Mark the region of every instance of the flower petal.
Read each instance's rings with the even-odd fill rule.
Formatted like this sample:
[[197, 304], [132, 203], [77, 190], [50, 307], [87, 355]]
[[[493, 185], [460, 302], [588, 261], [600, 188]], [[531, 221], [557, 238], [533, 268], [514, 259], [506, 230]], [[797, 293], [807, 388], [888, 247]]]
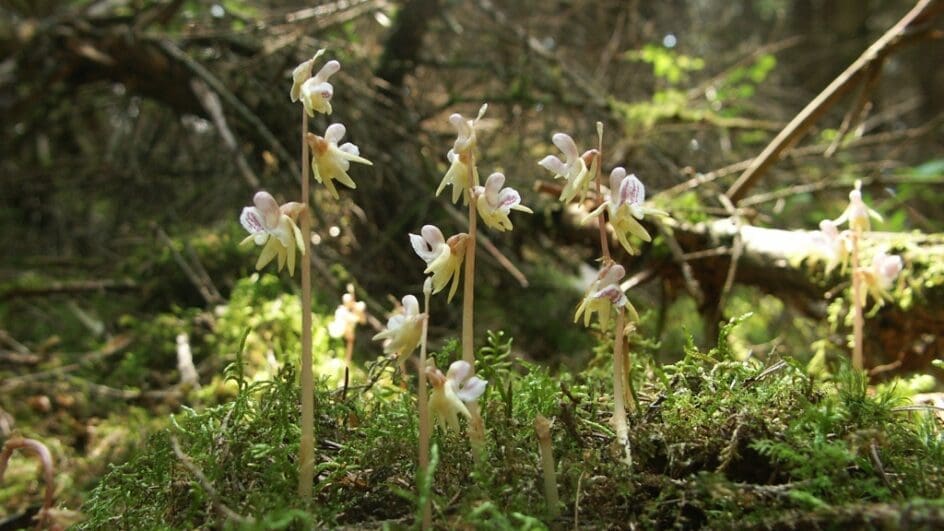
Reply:
[[343, 124], [339, 123], [335, 123], [328, 126], [323, 137], [327, 142], [336, 144], [345, 136], [346, 132], [346, 128]]
[[473, 376], [467, 380], [464, 384], [456, 393], [460, 400], [467, 403], [477, 400], [485, 391], [488, 381]]
[[569, 163], [578, 158], [579, 158], [579, 151], [572, 137], [564, 133], [557, 133], [552, 136], [552, 141], [565, 156], [567, 162]]
[[274, 230], [278, 225], [281, 214], [279, 206], [277, 202], [272, 195], [265, 191], [261, 191], [254, 194], [253, 202], [261, 215], [264, 226], [267, 230]]
[[457, 382], [463, 382], [471, 376], [473, 371], [471, 364], [463, 360], [459, 360], [452, 363], [449, 368], [446, 375], [447, 379]]

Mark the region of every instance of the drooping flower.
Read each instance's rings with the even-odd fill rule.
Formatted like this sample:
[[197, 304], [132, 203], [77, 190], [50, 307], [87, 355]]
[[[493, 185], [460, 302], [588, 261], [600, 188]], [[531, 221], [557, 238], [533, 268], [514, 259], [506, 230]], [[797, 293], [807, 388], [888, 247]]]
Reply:
[[834, 222], [837, 226], [848, 221], [849, 228], [853, 230], [862, 232], [870, 230], [870, 218], [878, 221], [882, 221], [882, 217], [879, 213], [868, 207], [862, 199], [861, 188], [861, 181], [857, 180], [855, 183], [855, 187], [849, 194], [850, 203], [841, 215]]
[[366, 323], [366, 304], [362, 301], [357, 301], [355, 297], [353, 285], [348, 284], [347, 291], [342, 297], [342, 303], [337, 307], [332, 320], [328, 325], [329, 336], [336, 338], [349, 337], [353, 335], [357, 325]]
[[[473, 163], [473, 151], [477, 142], [475, 130], [478, 122], [484, 115], [487, 109], [487, 103], [481, 107], [477, 116], [474, 120], [467, 120], [461, 114], [455, 113], [449, 117], [449, 121], [457, 130], [457, 138], [452, 149], [446, 154], [450, 166], [436, 191], [437, 196], [444, 190], [447, 185], [452, 185], [452, 202], [457, 203], [460, 197], [464, 197], [464, 193], [470, 186], [469, 164]], [[471, 186], [478, 186], [479, 180], [477, 169], [473, 164], [471, 168], [472, 178]], [[465, 197], [466, 205], [469, 198]]]
[[264, 246], [255, 266], [258, 271], [276, 257], [279, 271], [287, 264], [290, 275], [294, 275], [296, 247], [304, 254], [303, 238], [295, 220], [304, 208], [301, 203], [289, 202], [280, 207], [276, 201], [268, 192], [262, 191], [256, 193], [253, 200], [255, 206], [245, 207], [240, 216], [240, 222], [250, 234], [239, 245], [251, 243]]
[[560, 200], [565, 203], [569, 202], [579, 193], [582, 198], [596, 173], [597, 155], [597, 149], [591, 149], [580, 155], [576, 144], [570, 136], [564, 133], [557, 133], [552, 136], [552, 141], [564, 155], [565, 161], [553, 155], [548, 155], [537, 163], [555, 174], [554, 179], [563, 178], [566, 182], [561, 193]]
[[337, 60], [327, 61], [313, 77], [311, 74], [314, 63], [326, 50], [321, 49], [310, 59], [298, 65], [292, 72], [293, 84], [289, 94], [293, 103], [300, 99], [308, 116], [314, 116], [315, 112], [319, 112], [328, 115], [332, 113], [332, 107], [330, 101], [333, 96], [333, 87], [328, 79], [340, 70], [340, 64]]
[[889, 255], [882, 250], [874, 255], [871, 267], [861, 269], [861, 275], [868, 290], [860, 290], [861, 304], [866, 305], [867, 293], [872, 295], [876, 302], [880, 305], [886, 300], [892, 299], [889, 291], [894, 281], [903, 269], [903, 262], [901, 257], [897, 255]]
[[368, 165], [372, 165], [371, 161], [359, 156], [359, 148], [352, 143], [348, 142], [338, 146], [338, 142], [343, 138], [346, 132], [346, 127], [338, 122], [327, 127], [323, 138], [311, 133], [307, 133], [307, 139], [312, 151], [312, 172], [317, 181], [323, 183], [328, 190], [336, 200], [339, 196], [334, 184], [335, 180], [352, 189], [356, 188], [356, 184], [347, 173], [351, 162], [356, 162]]
[[433, 387], [429, 400], [429, 409], [431, 414], [436, 420], [437, 424], [445, 430], [453, 429], [460, 430], [458, 418], [460, 414], [467, 419], [471, 419], [471, 415], [466, 405], [475, 401], [484, 393], [488, 382], [472, 375], [472, 367], [468, 362], [460, 360], [452, 363], [445, 376], [430, 360], [430, 365], [426, 368], [428, 380]]
[[835, 223], [830, 220], [822, 220], [820, 223], [820, 231], [813, 233], [813, 245], [812, 254], [826, 261], [825, 272], [828, 276], [837, 265], [841, 265], [844, 270], [849, 254], [848, 241], [844, 234], [840, 233]]
[[588, 218], [598, 216], [604, 208], [608, 211], [610, 222], [620, 243], [629, 254], [637, 253], [630, 241], [628, 236], [633, 235], [647, 242], [651, 241], [651, 237], [644, 227], [638, 222], [646, 215], [668, 216], [666, 212], [645, 206], [645, 188], [642, 182], [633, 174], [628, 175], [625, 169], [621, 167], [615, 167], [610, 174], [610, 189], [601, 205], [587, 216]]
[[418, 256], [426, 262], [427, 266], [423, 273], [432, 274], [433, 293], [439, 293], [452, 279], [452, 284], [448, 297], [449, 301], [457, 291], [460, 278], [461, 268], [469, 235], [465, 233], [459, 233], [446, 240], [441, 232], [436, 226], [426, 225], [421, 228], [420, 235], [410, 234], [410, 240], [414, 250]]
[[610, 317], [611, 309], [625, 307], [629, 312], [631, 318], [638, 321], [638, 314], [623, 291], [619, 282], [625, 275], [625, 270], [623, 266], [610, 262], [602, 267], [596, 279], [590, 286], [586, 294], [577, 309], [573, 321], [577, 322], [582, 314], [584, 318], [584, 325], [589, 327], [593, 313], [598, 313], [601, 328], [606, 329]]
[[473, 193], [476, 197], [478, 212], [485, 224], [499, 231], [511, 230], [513, 226], [509, 218], [510, 211], [515, 210], [527, 213], [534, 213], [531, 209], [521, 204], [520, 194], [515, 190], [509, 187], [502, 188], [506, 177], [501, 173], [496, 172], [489, 176], [484, 187], [476, 186]]
[[386, 329], [372, 337], [373, 341], [384, 340], [384, 354], [396, 354], [402, 364], [412, 353], [420, 343], [424, 315], [420, 313], [419, 303], [414, 295], [407, 295], [402, 298], [402, 305], [394, 314], [389, 317]]

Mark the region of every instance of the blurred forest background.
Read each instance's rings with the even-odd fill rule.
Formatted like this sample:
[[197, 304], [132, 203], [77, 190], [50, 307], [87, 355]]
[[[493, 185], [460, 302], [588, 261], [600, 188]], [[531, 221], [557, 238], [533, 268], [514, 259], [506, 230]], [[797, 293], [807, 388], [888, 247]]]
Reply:
[[[870, 315], [866, 352], [877, 377], [935, 371], [930, 362], [943, 351], [944, 273], [941, 263], [944, 227], [944, 8], [939, 0], [860, 70], [837, 99], [732, 204], [723, 197], [764, 148], [813, 99], [915, 6], [912, 0], [349, 0], [325, 1], [161, 0], [0, 0], [0, 429], [0, 440], [17, 430], [58, 442], [53, 451], [75, 474], [75, 498], [156, 419], [190, 401], [179, 389], [178, 349], [190, 348], [208, 401], [225, 400], [226, 389], [210, 385], [233, 358], [245, 327], [255, 327], [260, 345], [294, 326], [295, 282], [270, 270], [254, 273], [255, 254], [236, 247], [244, 235], [237, 216], [259, 188], [283, 200], [296, 200], [299, 170], [298, 107], [288, 100], [291, 69], [323, 47], [344, 66], [335, 77], [337, 120], [375, 166], [351, 171], [359, 187], [335, 200], [315, 185], [313, 257], [317, 325], [325, 325], [350, 282], [373, 316], [358, 337], [355, 359], [365, 363], [382, 355], [372, 337], [396, 298], [421, 291], [423, 275], [406, 235], [431, 222], [451, 233], [464, 229], [463, 213], [444, 196], [434, 197], [455, 132], [446, 119], [453, 111], [472, 117], [483, 102], [490, 104], [480, 138], [482, 172], [503, 171], [535, 214], [516, 217], [514, 233], [487, 233], [479, 252], [476, 335], [499, 329], [514, 338], [514, 354], [555, 367], [581, 368], [593, 357], [594, 334], [570, 323], [580, 295], [595, 272], [596, 232], [556, 201], [555, 184], [535, 162], [554, 150], [552, 133], [569, 132], [583, 149], [595, 142], [595, 122], [605, 123], [606, 169], [622, 164], [646, 183], [648, 196], [681, 223], [672, 234], [663, 231], [635, 257], [617, 255], [632, 277], [629, 295], [643, 318], [634, 348], [665, 362], [677, 360], [690, 334], [700, 346], [713, 342], [721, 320], [754, 312], [729, 340], [742, 356], [843, 359], [849, 352], [842, 298], [845, 281], [776, 251], [779, 232], [761, 233], [767, 251], [724, 229], [740, 226], [803, 232], [842, 212], [854, 179], [862, 179], [868, 202], [886, 218], [877, 230], [912, 234], [902, 248], [918, 245], [927, 260], [906, 259], [921, 270], [926, 291]], [[459, 307], [436, 298], [431, 334], [436, 345], [458, 334]], [[295, 359], [294, 342], [259, 348], [259, 366]], [[344, 345], [322, 333], [315, 338], [322, 362], [342, 354]], [[0, 491], [12, 508], [24, 500]]]

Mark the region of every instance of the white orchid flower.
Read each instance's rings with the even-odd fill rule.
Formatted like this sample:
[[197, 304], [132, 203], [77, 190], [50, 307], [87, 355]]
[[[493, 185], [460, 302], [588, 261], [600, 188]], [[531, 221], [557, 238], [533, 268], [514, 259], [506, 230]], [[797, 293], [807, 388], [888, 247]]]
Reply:
[[[437, 196], [444, 190], [447, 185], [452, 185], [452, 202], [457, 203], [460, 197], [464, 197], [464, 192], [470, 187], [469, 164], [473, 162], [473, 151], [477, 143], [475, 130], [478, 122], [484, 115], [487, 109], [487, 104], [481, 107], [477, 116], [474, 120], [468, 120], [458, 113], [454, 113], [449, 118], [449, 122], [457, 129], [457, 138], [452, 149], [446, 154], [450, 166], [436, 191]], [[473, 164], [471, 169], [472, 175], [472, 181], [471, 186], [478, 186], [479, 179], [477, 170]]]
[[813, 245], [812, 254], [818, 257], [825, 259], [825, 272], [828, 276], [832, 270], [838, 265], [845, 269], [849, 254], [849, 245], [848, 240], [844, 234], [840, 233], [835, 222], [827, 219], [820, 222], [820, 231], [813, 233]]
[[339, 62], [335, 60], [329, 61], [323, 65], [319, 71], [312, 77], [311, 73], [315, 62], [324, 52], [324, 48], [317, 52], [313, 58], [298, 65], [292, 72], [293, 83], [290, 93], [292, 103], [301, 100], [307, 114], [312, 117], [317, 112], [329, 115], [333, 112], [330, 101], [333, 96], [333, 86], [328, 80], [331, 76], [339, 71], [341, 66]]
[[534, 213], [531, 209], [521, 204], [520, 194], [512, 188], [508, 187], [502, 188], [506, 177], [501, 173], [496, 172], [489, 176], [484, 187], [480, 186], [475, 187], [474, 192], [477, 203], [477, 210], [484, 223], [490, 227], [499, 231], [511, 230], [513, 226], [509, 218], [510, 211], [514, 210], [529, 213]]
[[881, 305], [887, 300], [892, 300], [890, 290], [894, 281], [903, 269], [903, 262], [901, 257], [896, 255], [889, 255], [882, 250], [874, 255], [871, 267], [862, 269], [861, 275], [868, 290], [860, 290], [861, 303], [864, 307], [867, 298], [867, 294], [871, 294], [877, 303]]
[[372, 337], [374, 341], [383, 340], [384, 354], [396, 354], [402, 364], [412, 353], [421, 341], [422, 323], [425, 316], [419, 312], [419, 304], [415, 296], [407, 295], [402, 298], [402, 305], [388, 320], [386, 329]]
[[629, 312], [631, 318], [638, 321], [638, 314], [622, 290], [619, 282], [625, 275], [625, 270], [623, 266], [611, 262], [601, 268], [597, 278], [590, 286], [588, 291], [575, 313], [574, 322], [578, 321], [582, 314], [584, 318], [584, 325], [589, 327], [593, 313], [597, 313], [601, 328], [606, 329], [610, 317], [611, 309], [625, 307]]
[[458, 418], [460, 414], [469, 420], [471, 416], [466, 404], [475, 402], [484, 392], [488, 382], [472, 375], [472, 367], [468, 362], [460, 360], [452, 363], [445, 375], [431, 363], [426, 369], [427, 373], [427, 378], [433, 388], [429, 398], [429, 409], [431, 414], [436, 420], [437, 424], [447, 431], [451, 429], [460, 430]]
[[849, 194], [850, 203], [841, 215], [834, 222], [837, 226], [847, 221], [850, 229], [864, 232], [870, 230], [870, 218], [878, 221], [882, 221], [882, 216], [877, 212], [866, 205], [862, 198], [861, 189], [861, 181], [857, 180], [855, 183], [855, 187]]
[[353, 289], [353, 285], [348, 285], [348, 292], [342, 296], [342, 303], [336, 308], [333, 319], [328, 325], [329, 336], [336, 338], [349, 337], [353, 335], [358, 324], [366, 323], [366, 304], [362, 301], [357, 301]]
[[555, 179], [561, 178], [565, 179], [566, 183], [561, 192], [560, 200], [565, 203], [569, 202], [579, 193], [582, 198], [596, 173], [597, 155], [597, 150], [593, 149], [587, 151], [581, 155], [573, 138], [564, 133], [557, 133], [552, 136], [552, 141], [564, 155], [564, 161], [553, 155], [548, 155], [537, 163], [554, 174]]
[[587, 216], [588, 219], [599, 215], [605, 207], [608, 212], [610, 222], [620, 243], [629, 254], [637, 254], [628, 237], [633, 235], [647, 242], [651, 241], [651, 236], [639, 222], [646, 215], [668, 216], [666, 212], [645, 206], [645, 188], [642, 182], [633, 174], [628, 175], [625, 169], [621, 167], [615, 167], [610, 174], [610, 188], [603, 203]]
[[420, 235], [414, 234], [409, 235], [412, 246], [417, 255], [426, 262], [427, 266], [423, 273], [432, 274], [433, 293], [439, 293], [452, 279], [452, 284], [448, 297], [449, 301], [457, 291], [460, 278], [461, 268], [469, 235], [465, 233], [460, 233], [445, 240], [441, 231], [434, 225], [424, 225], [420, 231]]
[[338, 146], [338, 142], [346, 135], [346, 127], [338, 122], [327, 127], [323, 138], [308, 132], [307, 139], [312, 151], [312, 172], [317, 181], [323, 183], [328, 190], [336, 200], [339, 196], [334, 184], [335, 180], [349, 188], [356, 189], [356, 184], [347, 173], [351, 161], [372, 166], [371, 161], [359, 156], [359, 148], [351, 142]]
[[240, 222], [250, 234], [239, 245], [244, 245], [251, 242], [264, 246], [255, 266], [258, 271], [274, 258], [278, 258], [278, 271], [287, 264], [290, 275], [294, 275], [296, 246], [300, 252], [304, 253], [303, 238], [295, 220], [304, 207], [301, 203], [294, 202], [286, 203], [280, 207], [274, 198], [267, 192], [261, 191], [256, 193], [253, 200], [255, 206], [245, 207], [240, 216]]

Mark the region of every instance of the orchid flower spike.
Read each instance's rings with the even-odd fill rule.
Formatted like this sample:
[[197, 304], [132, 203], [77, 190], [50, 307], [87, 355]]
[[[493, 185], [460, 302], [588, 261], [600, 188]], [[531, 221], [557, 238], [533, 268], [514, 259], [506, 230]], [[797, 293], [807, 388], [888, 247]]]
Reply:
[[871, 267], [862, 269], [863, 278], [868, 290], [860, 290], [861, 304], [865, 306], [867, 294], [871, 294], [878, 304], [882, 305], [884, 301], [893, 299], [889, 291], [894, 281], [903, 269], [903, 262], [901, 257], [896, 255], [888, 255], [883, 250], [874, 255]]
[[508, 187], [502, 188], [506, 177], [501, 173], [496, 172], [489, 176], [484, 187], [476, 186], [473, 193], [476, 198], [478, 212], [485, 224], [494, 229], [500, 231], [512, 230], [513, 226], [509, 218], [510, 211], [515, 210], [527, 213], [534, 213], [531, 209], [521, 204], [520, 194], [512, 188]]
[[837, 225], [841, 225], [844, 222], [848, 222], [849, 228], [855, 230], [863, 232], [870, 230], [870, 218], [880, 222], [883, 218], [880, 214], [866, 205], [862, 198], [861, 189], [861, 180], [856, 180], [854, 189], [849, 194], [850, 203], [842, 214], [833, 222]]
[[[477, 143], [475, 130], [478, 122], [484, 115], [487, 109], [487, 103], [480, 108], [477, 117], [473, 120], [467, 120], [461, 114], [455, 113], [449, 117], [449, 122], [457, 129], [457, 138], [452, 149], [446, 154], [450, 166], [436, 191], [437, 196], [444, 190], [447, 185], [452, 185], [452, 202], [457, 203], [460, 197], [464, 197], [466, 205], [468, 200], [464, 193], [466, 189], [470, 188], [469, 164], [473, 163], [473, 151]], [[477, 169], [473, 164], [471, 169], [472, 175], [472, 181], [471, 186], [478, 186], [479, 179]]]
[[312, 117], [317, 112], [329, 115], [333, 112], [330, 101], [333, 96], [333, 86], [327, 80], [340, 70], [340, 64], [337, 60], [327, 61], [313, 77], [311, 74], [314, 63], [326, 50], [322, 49], [317, 52], [313, 58], [298, 65], [292, 72], [293, 84], [290, 94], [292, 102], [301, 101], [307, 114]]
[[608, 324], [612, 308], [626, 307], [632, 319], [638, 321], [638, 313], [623, 292], [619, 282], [625, 275], [625, 270], [623, 266], [610, 262], [602, 267], [596, 280], [591, 284], [587, 293], [575, 313], [574, 322], [577, 322], [582, 314], [584, 318], [584, 325], [589, 327], [593, 313], [599, 313], [599, 320], [601, 328], [605, 329]]
[[645, 215], [668, 216], [666, 212], [645, 206], [645, 188], [642, 182], [633, 174], [628, 175], [624, 167], [615, 167], [610, 174], [610, 189], [603, 203], [586, 217], [587, 219], [598, 216], [604, 208], [608, 211], [609, 219], [620, 243], [629, 254], [637, 254], [629, 239], [630, 234], [647, 242], [651, 241], [651, 236], [637, 220], [642, 220]]
[[402, 298], [402, 306], [395, 311], [389, 318], [385, 330], [377, 334], [372, 338], [374, 341], [383, 340], [384, 354], [396, 354], [401, 363], [405, 361], [417, 347], [421, 339], [422, 325], [425, 315], [420, 313], [419, 303], [414, 295], [407, 295]]
[[294, 221], [305, 207], [300, 203], [290, 202], [280, 206], [269, 192], [261, 191], [256, 193], [253, 200], [254, 206], [245, 207], [240, 216], [240, 222], [250, 234], [239, 245], [244, 245], [251, 242], [264, 246], [255, 266], [257, 270], [263, 269], [274, 257], [278, 259], [278, 271], [287, 264], [290, 275], [294, 275], [295, 263], [295, 248], [304, 254], [303, 239], [300, 229]]
[[839, 264], [845, 269], [849, 254], [849, 243], [845, 235], [840, 233], [836, 224], [831, 220], [822, 220], [819, 225], [821, 230], [813, 234], [813, 254], [826, 260], [825, 273], [828, 275]]
[[561, 192], [560, 200], [565, 203], [569, 202], [579, 193], [582, 198], [596, 173], [597, 150], [593, 149], [587, 151], [581, 156], [573, 138], [564, 133], [557, 133], [552, 136], [552, 141], [564, 155], [565, 161], [553, 155], [548, 155], [537, 163], [554, 174], [555, 179], [562, 178], [567, 182]]
[[350, 166], [350, 162], [372, 165], [371, 161], [359, 156], [359, 148], [351, 142], [338, 146], [338, 142], [343, 138], [346, 132], [346, 127], [338, 122], [329, 126], [325, 131], [324, 138], [307, 132], [307, 140], [312, 150], [312, 172], [317, 181], [323, 183], [333, 197], [337, 199], [339, 195], [333, 181], [336, 180], [340, 183], [355, 190], [356, 185], [347, 172]]
[[431, 361], [426, 369], [427, 378], [433, 388], [429, 398], [429, 409], [431, 414], [436, 420], [437, 424], [447, 431], [451, 429], [459, 430], [458, 414], [470, 420], [471, 416], [466, 404], [475, 402], [484, 392], [488, 382], [472, 375], [472, 367], [468, 362], [460, 360], [452, 363], [445, 376]]
[[342, 297], [342, 302], [336, 309], [333, 319], [328, 325], [328, 331], [330, 336], [336, 338], [348, 337], [353, 335], [357, 325], [366, 323], [366, 304], [362, 301], [356, 301], [353, 285], [348, 284], [347, 291]]
[[452, 284], [447, 300], [451, 300], [457, 290], [460, 278], [461, 267], [465, 254], [465, 249], [469, 235], [465, 233], [460, 233], [445, 240], [442, 233], [436, 226], [426, 225], [421, 228], [420, 235], [413, 234], [409, 235], [412, 247], [418, 256], [426, 262], [427, 267], [424, 271], [425, 274], [432, 274], [433, 293], [439, 293], [452, 279]]

